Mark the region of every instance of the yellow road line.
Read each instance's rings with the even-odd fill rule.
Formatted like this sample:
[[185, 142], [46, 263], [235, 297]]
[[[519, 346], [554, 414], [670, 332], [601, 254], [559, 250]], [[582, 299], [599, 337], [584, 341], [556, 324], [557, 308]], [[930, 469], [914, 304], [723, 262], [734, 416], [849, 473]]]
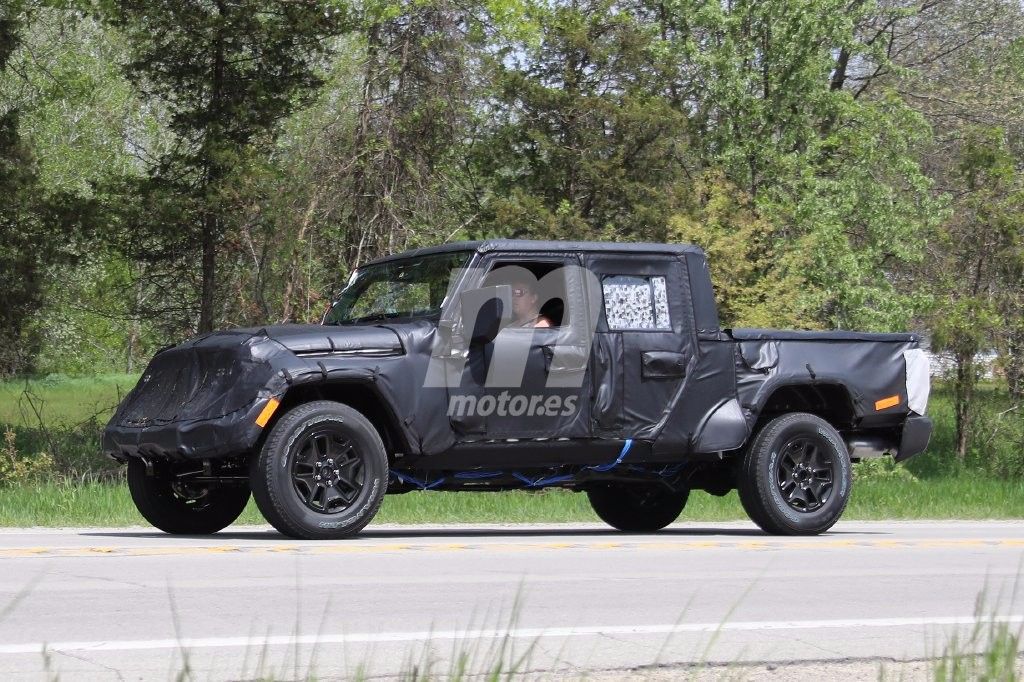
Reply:
[[899, 540], [887, 539], [822, 539], [818, 540], [735, 540], [593, 541], [507, 541], [491, 543], [456, 542], [426, 543], [372, 543], [349, 541], [328, 545], [311, 545], [303, 543], [266, 545], [243, 545], [235, 544], [188, 546], [103, 546], [69, 547], [0, 547], [0, 559], [70, 557], [130, 557], [247, 554], [304, 554], [315, 555], [432, 552], [436, 553], [476, 551], [505, 552], [575, 550], [594, 551], [687, 551], [720, 550], [764, 551], [872, 549], [881, 550], [965, 548], [1024, 548], [1024, 538], [1002, 538], [980, 539], [975, 538], [945, 539], [936, 538]]

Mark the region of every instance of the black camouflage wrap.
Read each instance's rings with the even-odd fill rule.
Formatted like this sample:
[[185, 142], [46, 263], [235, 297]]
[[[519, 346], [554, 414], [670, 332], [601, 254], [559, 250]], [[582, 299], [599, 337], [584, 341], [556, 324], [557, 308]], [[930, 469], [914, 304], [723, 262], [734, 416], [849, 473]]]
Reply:
[[[404, 458], [396, 466], [419, 470], [470, 465], [475, 468], [533, 462], [538, 465], [605, 463], [611, 455], [629, 453], [627, 462], [684, 462], [690, 458], [715, 457], [743, 447], [779, 391], [788, 387], [843, 401], [850, 417], [846, 430], [878, 433], [901, 458], [917, 453], [926, 445], [931, 423], [909, 409], [905, 352], [919, 347], [916, 335], [720, 329], [706, 260], [699, 248], [679, 245], [551, 242], [497, 240], [448, 245], [417, 251], [415, 256], [466, 249], [477, 265], [502, 254], [579, 264], [600, 277], [617, 275], [665, 277], [671, 328], [640, 333], [611, 330], [602, 314], [591, 349], [572, 367], [552, 367], [550, 346], [580, 343], [569, 330], [534, 330], [541, 375], [525, 377], [531, 391], [544, 391], [544, 374], [560, 371], [586, 372], [578, 394], [581, 410], [574, 415], [527, 423], [510, 417], [477, 423], [450, 418], [447, 405], [454, 386], [424, 388], [432, 355], [452, 356], [450, 330], [437, 319], [397, 320], [368, 325], [282, 325], [215, 332], [158, 353], [112, 417], [104, 436], [104, 450], [112, 456], [194, 460], [247, 455], [257, 447], [265, 431], [255, 421], [271, 399], [286, 402], [299, 389], [331, 387], [343, 396], [347, 387], [357, 387], [380, 402], [383, 426], [393, 431], [392, 448]], [[569, 306], [585, 294], [569, 287]], [[474, 358], [463, 379], [472, 382]]]

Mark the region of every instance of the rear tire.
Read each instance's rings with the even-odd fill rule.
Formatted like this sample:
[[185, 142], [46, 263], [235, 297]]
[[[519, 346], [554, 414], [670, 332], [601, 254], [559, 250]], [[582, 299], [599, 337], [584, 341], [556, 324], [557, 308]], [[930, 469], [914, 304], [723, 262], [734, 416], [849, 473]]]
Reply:
[[243, 511], [249, 499], [250, 491], [248, 485], [189, 484], [176, 480], [158, 469], [153, 475], [147, 475], [145, 462], [132, 457], [128, 462], [127, 481], [131, 496], [138, 510], [149, 523], [158, 529], [170, 534], [206, 535], [216, 533], [234, 522]]
[[331, 401], [317, 401], [298, 406], [285, 414], [273, 427], [258, 456], [251, 460], [250, 475], [253, 495], [262, 514], [281, 533], [297, 539], [340, 539], [354, 535], [367, 525], [377, 512], [385, 495], [389, 473], [386, 451], [377, 430], [360, 412], [346, 405]]
[[689, 490], [673, 491], [661, 485], [627, 484], [608, 484], [603, 486], [588, 489], [587, 494], [592, 507], [597, 515], [608, 524], [616, 529], [628, 532], [653, 532], [666, 527], [677, 519], [685, 506], [688, 498]]
[[749, 517], [767, 533], [778, 535], [815, 535], [825, 532], [837, 522], [846, 507], [851, 491], [852, 467], [846, 446], [837, 431], [825, 420], [807, 413], [793, 413], [778, 417], [769, 422], [757, 433], [741, 462], [737, 478], [739, 498]]

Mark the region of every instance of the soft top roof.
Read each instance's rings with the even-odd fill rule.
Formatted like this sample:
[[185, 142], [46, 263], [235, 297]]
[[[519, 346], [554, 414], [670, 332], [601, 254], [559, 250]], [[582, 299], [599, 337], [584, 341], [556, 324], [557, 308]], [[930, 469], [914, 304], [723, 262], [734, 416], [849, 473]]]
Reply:
[[919, 335], [912, 333], [887, 333], [865, 332], [842, 330], [784, 330], [749, 328], [735, 328], [726, 330], [733, 339], [740, 341], [762, 341], [779, 340], [802, 341], [830, 341], [837, 342], [859, 341], [892, 342], [902, 343], [919, 341]]
[[359, 267], [411, 257], [466, 251], [484, 253], [496, 251], [575, 252], [646, 253], [665, 253], [676, 254], [695, 253], [703, 255], [703, 251], [698, 246], [680, 244], [579, 241], [554, 241], [511, 239], [491, 239], [485, 240], [454, 242], [402, 252], [361, 264]]

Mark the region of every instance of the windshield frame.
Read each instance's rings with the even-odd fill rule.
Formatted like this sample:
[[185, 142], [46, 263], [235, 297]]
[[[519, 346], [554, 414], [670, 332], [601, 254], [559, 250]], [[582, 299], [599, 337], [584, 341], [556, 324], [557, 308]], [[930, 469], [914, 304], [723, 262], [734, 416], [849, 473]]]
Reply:
[[[453, 292], [457, 289], [477, 254], [476, 250], [466, 249], [431, 254], [413, 255], [368, 264], [353, 271], [348, 283], [323, 316], [320, 324], [330, 326], [341, 326], [374, 323], [399, 319], [439, 319]], [[426, 264], [429, 261], [447, 262], [446, 291], [440, 305], [426, 309], [407, 310], [374, 313], [352, 317], [348, 316], [352, 308], [373, 284], [380, 282], [402, 282], [395, 274], [414, 266], [438, 267], [436, 263]], [[430, 283], [430, 278], [418, 279], [408, 281]], [[338, 319], [344, 313], [346, 317]]]

